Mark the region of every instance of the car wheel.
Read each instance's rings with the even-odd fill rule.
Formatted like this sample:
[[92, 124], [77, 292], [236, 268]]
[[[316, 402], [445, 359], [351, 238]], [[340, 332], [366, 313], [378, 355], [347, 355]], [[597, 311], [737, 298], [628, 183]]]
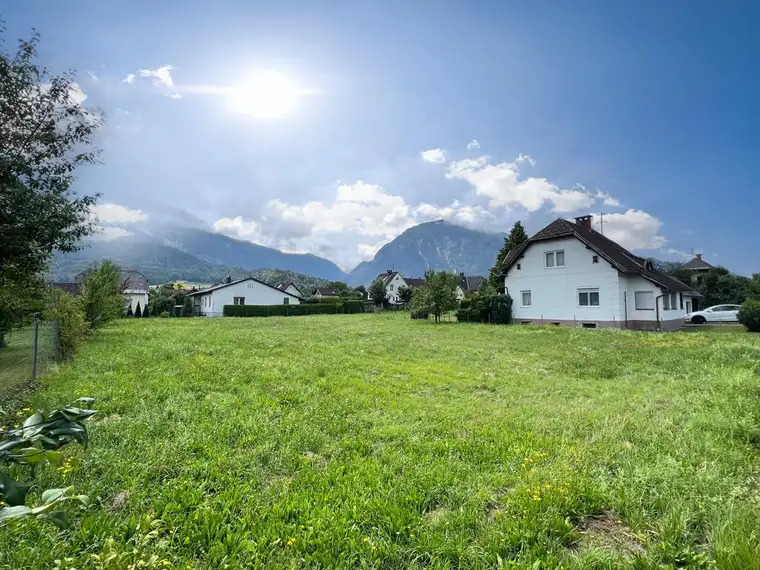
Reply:
[[705, 324], [706, 320], [704, 316], [699, 315], [692, 317], [692, 323], [700, 325]]

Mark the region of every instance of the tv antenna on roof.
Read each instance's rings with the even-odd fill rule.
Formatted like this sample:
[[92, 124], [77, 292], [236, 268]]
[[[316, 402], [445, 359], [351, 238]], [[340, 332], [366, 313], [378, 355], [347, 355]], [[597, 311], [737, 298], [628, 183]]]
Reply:
[[599, 215], [600, 219], [598, 223], [600, 227], [600, 232], [603, 236], [604, 234], [604, 226], [605, 222], [604, 219], [604, 215], [606, 215], [609, 213], [600, 212]]

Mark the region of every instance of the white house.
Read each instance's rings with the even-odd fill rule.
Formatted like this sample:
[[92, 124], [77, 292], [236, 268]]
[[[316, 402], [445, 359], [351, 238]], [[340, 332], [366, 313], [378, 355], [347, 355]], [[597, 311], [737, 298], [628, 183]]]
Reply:
[[383, 281], [386, 287], [386, 297], [389, 304], [397, 304], [401, 303], [399, 296], [399, 289], [402, 287], [412, 287], [405, 279], [400, 272], [392, 270], [387, 270], [386, 272], [379, 275], [375, 280], [379, 279]]
[[591, 227], [591, 215], [575, 218], [575, 223], [562, 219], [556, 220], [509, 253], [502, 264], [506, 290], [513, 300], [513, 321], [517, 323], [544, 323], [593, 328], [608, 327], [627, 329], [671, 330], [679, 329], [699, 294], [683, 283], [654, 269], [648, 260], [635, 255]]
[[294, 283], [290, 282], [291, 283], [282, 283], [276, 286], [277, 289], [291, 294], [300, 298], [303, 298], [303, 294], [297, 287]]
[[147, 278], [140, 272], [133, 270], [121, 270], [120, 275], [125, 301], [125, 308], [131, 307], [133, 314], [136, 310], [139, 303], [142, 312], [148, 304], [149, 283]]
[[340, 296], [340, 292], [338, 289], [327, 287], [321, 287], [315, 288], [312, 292], [312, 296], [320, 301], [328, 301], [334, 299], [338, 299]]
[[251, 277], [233, 281], [228, 276], [225, 282], [187, 295], [193, 299], [193, 305], [196, 313], [205, 316], [222, 316], [224, 305], [263, 305], [300, 304], [299, 297], [258, 280]]

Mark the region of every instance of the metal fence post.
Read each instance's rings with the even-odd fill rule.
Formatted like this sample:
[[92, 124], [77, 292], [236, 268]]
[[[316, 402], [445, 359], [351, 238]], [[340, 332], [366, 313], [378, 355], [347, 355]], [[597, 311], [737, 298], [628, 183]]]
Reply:
[[39, 322], [36, 317], [34, 321], [33, 334], [33, 351], [32, 374], [32, 379], [36, 379], [37, 369], [38, 347], [38, 328]]

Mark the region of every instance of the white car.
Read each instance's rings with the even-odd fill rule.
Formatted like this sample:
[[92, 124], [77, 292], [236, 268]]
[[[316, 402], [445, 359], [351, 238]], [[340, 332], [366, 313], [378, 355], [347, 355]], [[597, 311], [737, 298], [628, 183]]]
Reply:
[[738, 321], [737, 315], [740, 305], [730, 304], [713, 306], [703, 310], [687, 313], [684, 318], [686, 323], [703, 324], [707, 322], [719, 322]]

